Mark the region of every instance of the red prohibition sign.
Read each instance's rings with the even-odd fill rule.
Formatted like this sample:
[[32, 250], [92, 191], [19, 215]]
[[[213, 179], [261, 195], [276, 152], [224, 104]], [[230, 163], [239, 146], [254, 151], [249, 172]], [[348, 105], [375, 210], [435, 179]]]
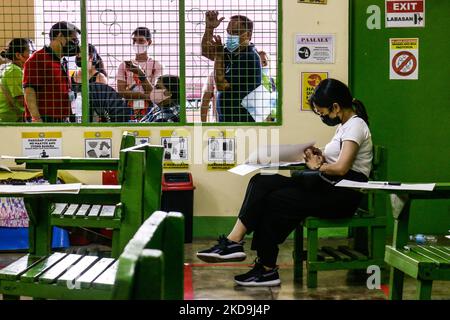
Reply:
[[[407, 51], [402, 51], [400, 52], [399, 52], [393, 57], [392, 62], [392, 67], [395, 72], [401, 76], [406, 76], [410, 75], [416, 70], [417, 64], [417, 60], [416, 58], [411, 52]], [[410, 62], [412, 62], [412, 67], [408, 68], [406, 71], [402, 71], [405, 67], [409, 66]], [[399, 65], [397, 65], [397, 61], [403, 56], [407, 56], [402, 60], [401, 60]]]

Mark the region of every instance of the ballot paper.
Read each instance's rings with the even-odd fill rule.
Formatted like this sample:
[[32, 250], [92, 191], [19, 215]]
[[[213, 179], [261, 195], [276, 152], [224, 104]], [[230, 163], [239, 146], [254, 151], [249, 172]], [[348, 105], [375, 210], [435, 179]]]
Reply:
[[308, 142], [310, 143], [299, 144], [271, 145], [258, 147], [256, 151], [252, 152], [248, 158], [244, 163], [233, 168], [227, 171], [235, 174], [243, 176], [255, 171], [262, 169], [283, 167], [292, 165], [296, 165], [304, 163], [304, 150], [309, 147], [314, 145], [316, 142]]
[[78, 194], [81, 187], [81, 183], [75, 183], [71, 184], [43, 184], [21, 185], [0, 185], [0, 194], [33, 194], [40, 193], [38, 194], [51, 193], [59, 193], [74, 194]]
[[334, 186], [339, 187], [347, 187], [352, 188], [371, 189], [394, 190], [402, 190], [425, 191], [431, 191], [435, 188], [435, 183], [419, 183], [415, 184], [407, 183], [402, 183], [399, 185], [390, 185], [388, 181], [380, 181], [358, 182], [344, 179], [339, 182]]

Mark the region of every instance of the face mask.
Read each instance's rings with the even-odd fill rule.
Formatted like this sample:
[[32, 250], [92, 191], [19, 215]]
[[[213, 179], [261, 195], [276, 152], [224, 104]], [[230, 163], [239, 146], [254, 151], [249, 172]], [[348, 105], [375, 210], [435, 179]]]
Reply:
[[154, 103], [158, 105], [162, 102], [171, 97], [165, 95], [164, 92], [166, 90], [162, 89], [153, 89], [151, 93], [150, 94], [150, 100]]
[[63, 55], [68, 57], [75, 56], [80, 52], [80, 49], [76, 41], [71, 40], [66, 43], [66, 44], [62, 49], [62, 53]]
[[320, 117], [323, 123], [329, 126], [335, 126], [341, 123], [341, 121], [339, 117], [337, 116], [334, 118], [330, 118], [329, 115], [320, 116]]
[[147, 52], [148, 46], [149, 45], [144, 45], [136, 44], [138, 45], [133, 45], [134, 50], [136, 54], [142, 54]]
[[268, 67], [262, 67], [262, 74], [268, 76], [270, 72], [270, 68]]
[[232, 35], [228, 34], [227, 36], [226, 43], [226, 48], [231, 52], [235, 51], [239, 46], [240, 44], [240, 37], [237, 35]]

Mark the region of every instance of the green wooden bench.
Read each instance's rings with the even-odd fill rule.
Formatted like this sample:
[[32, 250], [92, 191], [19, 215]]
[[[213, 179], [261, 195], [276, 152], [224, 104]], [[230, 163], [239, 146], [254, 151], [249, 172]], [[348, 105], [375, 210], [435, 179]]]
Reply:
[[[51, 252], [51, 226], [70, 227], [101, 228], [113, 228], [112, 251], [112, 257], [117, 258], [133, 235], [149, 214], [160, 209], [163, 147], [145, 144], [121, 150], [118, 167], [119, 171], [119, 185], [110, 186], [96, 185], [83, 185], [78, 194], [53, 193], [45, 194], [7, 194], [3, 196], [23, 197], [30, 220], [29, 227], [29, 233], [30, 241], [29, 248], [31, 255], [44, 256]], [[16, 186], [11, 186], [12, 190]]]
[[[84, 196], [66, 201], [55, 198], [51, 210], [50, 225], [61, 227], [108, 228], [113, 229], [112, 246], [112, 256], [117, 257], [133, 234], [148, 216], [149, 213], [159, 210], [161, 201], [161, 190], [163, 147], [144, 144], [121, 150], [118, 168], [118, 180], [121, 187], [120, 198], [112, 197], [88, 197]], [[113, 189], [117, 186], [102, 186], [101, 188]]]
[[4, 268], [0, 270], [0, 291], [5, 299], [17, 299], [21, 296], [49, 299], [81, 299], [85, 300], [132, 299], [183, 299], [184, 271], [184, 219], [182, 213], [156, 211], [141, 226], [126, 246], [118, 259], [84, 256], [76, 254], [55, 253], [45, 256], [26, 255]]
[[[412, 245], [408, 244], [409, 234], [408, 230], [410, 222], [410, 209], [412, 200], [437, 199], [450, 199], [450, 183], [437, 183], [433, 191], [429, 192], [413, 191], [407, 191], [397, 192], [391, 195], [392, 211], [394, 218], [394, 232], [392, 245], [387, 245], [385, 253], [385, 262], [391, 266], [389, 286], [390, 284], [389, 298], [392, 300], [401, 300], [403, 296], [404, 275], [407, 275], [417, 280], [416, 299], [427, 300], [431, 299], [432, 287], [433, 281], [437, 280], [450, 281], [450, 246], [446, 246], [430, 244], [422, 245]], [[449, 220], [445, 221], [434, 220], [435, 225], [443, 223], [449, 225]], [[433, 221], [431, 216], [429, 221]]]
[[[302, 282], [303, 274], [303, 262], [306, 261], [307, 275], [307, 288], [317, 288], [317, 271], [340, 270], [352, 270], [365, 269], [371, 265], [382, 265], [384, 255], [386, 220], [384, 205], [385, 201], [379, 197], [383, 195], [369, 193], [353, 217], [344, 219], [324, 219], [313, 217], [309, 217], [297, 227], [294, 233], [294, 249], [293, 253], [294, 263], [294, 282]], [[354, 247], [340, 246], [336, 248], [328, 246], [319, 247], [318, 229], [323, 228], [340, 228], [343, 227], [348, 228], [354, 240]], [[386, 180], [386, 149], [380, 146], [374, 146], [373, 168], [371, 174], [371, 180]], [[304, 227], [307, 233], [306, 242], [306, 250], [304, 250]]]

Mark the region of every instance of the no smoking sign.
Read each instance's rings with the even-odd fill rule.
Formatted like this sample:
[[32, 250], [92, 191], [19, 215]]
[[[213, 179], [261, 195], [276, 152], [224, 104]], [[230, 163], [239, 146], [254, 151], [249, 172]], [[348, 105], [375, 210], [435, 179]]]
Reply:
[[397, 79], [418, 80], [418, 74], [419, 58], [418, 60], [419, 48], [418, 39], [416, 38], [411, 39], [405, 38], [399, 39], [390, 39], [390, 79]]

